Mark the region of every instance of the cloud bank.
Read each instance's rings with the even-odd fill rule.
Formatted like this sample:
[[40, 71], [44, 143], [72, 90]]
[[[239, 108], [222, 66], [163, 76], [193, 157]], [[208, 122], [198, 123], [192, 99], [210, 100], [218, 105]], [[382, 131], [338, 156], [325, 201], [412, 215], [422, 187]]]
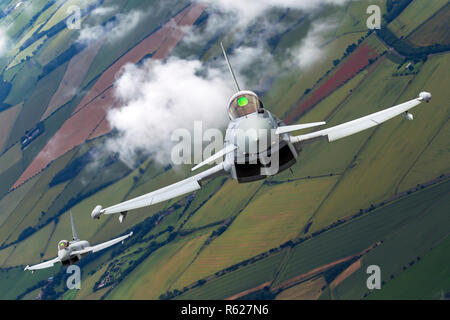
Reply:
[[302, 69], [306, 69], [312, 66], [319, 61], [323, 56], [324, 52], [322, 48], [324, 43], [324, 39], [325, 35], [338, 26], [337, 22], [333, 20], [324, 20], [317, 22], [313, 23], [308, 33], [305, 38], [301, 41], [300, 45], [289, 51], [292, 56], [296, 65]]
[[[111, 42], [124, 37], [131, 32], [138, 24], [144, 15], [143, 12], [135, 10], [125, 14], [117, 14], [114, 20], [110, 21], [103, 25], [102, 24], [98, 24], [91, 26], [82, 24], [79, 37], [78, 38], [78, 42], [85, 44], [89, 44], [102, 38], [106, 37], [106, 40]], [[99, 18], [118, 9], [114, 7], [100, 7], [93, 10], [91, 14], [94, 18], [98, 17]]]
[[3, 28], [0, 28], [0, 57], [3, 57], [8, 52], [10, 45], [10, 40], [6, 32]]
[[166, 61], [146, 60], [142, 66], [128, 65], [124, 68], [123, 73], [115, 84], [115, 96], [122, 104], [121, 108], [111, 110], [108, 115], [108, 119], [112, 127], [118, 130], [118, 135], [107, 142], [107, 148], [113, 152], [120, 152], [121, 159], [130, 166], [134, 164], [135, 153], [142, 150], [153, 153], [156, 160], [162, 163], [167, 163], [170, 159], [171, 149], [175, 142], [171, 142], [171, 136], [173, 131], [179, 128], [185, 128], [192, 131], [194, 121], [202, 120], [204, 129], [210, 128], [223, 127], [227, 119], [226, 104], [229, 98], [233, 93], [233, 84], [218, 69], [205, 69], [201, 62], [195, 60], [189, 61], [176, 58], [171, 58]]

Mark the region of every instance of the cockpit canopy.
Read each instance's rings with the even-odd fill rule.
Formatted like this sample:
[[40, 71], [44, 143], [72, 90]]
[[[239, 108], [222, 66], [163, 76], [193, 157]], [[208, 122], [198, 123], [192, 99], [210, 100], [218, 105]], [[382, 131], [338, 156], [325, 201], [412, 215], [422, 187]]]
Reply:
[[59, 242], [58, 245], [58, 251], [66, 249], [69, 245], [69, 241], [65, 240], [63, 240]]
[[233, 119], [242, 117], [250, 114], [255, 113], [263, 109], [263, 105], [256, 94], [250, 91], [240, 91], [231, 98], [228, 109], [229, 116]]

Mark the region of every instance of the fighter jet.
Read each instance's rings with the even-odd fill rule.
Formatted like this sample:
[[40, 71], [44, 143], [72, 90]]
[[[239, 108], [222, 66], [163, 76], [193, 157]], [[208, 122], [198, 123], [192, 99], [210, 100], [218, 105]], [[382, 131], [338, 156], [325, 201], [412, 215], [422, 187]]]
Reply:
[[73, 240], [71, 241], [63, 240], [58, 243], [58, 256], [51, 260], [32, 266], [27, 265], [23, 271], [31, 270], [33, 274], [36, 270], [43, 269], [53, 267], [55, 263], [61, 262], [64, 267], [74, 264], [81, 260], [82, 257], [90, 253], [94, 253], [107, 248], [120, 242], [122, 242], [128, 237], [132, 236], [133, 231], [126, 235], [94, 246], [90, 246], [89, 242], [84, 240], [80, 240], [74, 222], [73, 218], [72, 213], [70, 213], [72, 228]]
[[[266, 178], [277, 174], [289, 168], [295, 164], [301, 150], [307, 143], [322, 139], [332, 142], [381, 124], [386, 121], [400, 115], [409, 120], [413, 120], [413, 115], [408, 111], [423, 102], [429, 102], [433, 96], [427, 92], [421, 92], [417, 98], [366, 116], [335, 126], [320, 130], [298, 135], [291, 135], [291, 133], [310, 128], [325, 125], [324, 121], [304, 124], [286, 125], [272, 113], [264, 107], [262, 102], [256, 93], [246, 90], [241, 90], [225, 50], [221, 42], [222, 51], [229, 70], [237, 91], [229, 100], [228, 107], [229, 122], [224, 141], [224, 147], [220, 151], [193, 167], [192, 172], [204, 166], [224, 160], [218, 164], [202, 172], [176, 183], [127, 201], [105, 208], [99, 205], [95, 207], [91, 214], [92, 219], [100, 219], [102, 214], [108, 214], [120, 213], [119, 222], [123, 221], [130, 210], [152, 205], [199, 190], [206, 180], [222, 175], [227, 175], [241, 183], [250, 182]], [[273, 165], [274, 159], [278, 160], [277, 165]], [[265, 146], [260, 141], [266, 141]]]

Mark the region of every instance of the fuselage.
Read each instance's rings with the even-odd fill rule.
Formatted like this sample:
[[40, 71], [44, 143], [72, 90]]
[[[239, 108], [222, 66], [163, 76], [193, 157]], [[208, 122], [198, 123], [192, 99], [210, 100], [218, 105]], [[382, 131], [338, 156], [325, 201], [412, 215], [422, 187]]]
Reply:
[[58, 243], [58, 256], [63, 266], [68, 266], [77, 263], [82, 257], [82, 255], [72, 253], [84, 249], [90, 246], [88, 241], [82, 240], [77, 240], [71, 241], [63, 240]]
[[230, 121], [227, 129], [224, 144], [224, 148], [231, 143], [238, 147], [232, 153], [228, 153], [225, 157], [224, 163], [224, 167], [231, 177], [241, 183], [259, 180], [279, 173], [289, 168], [295, 163], [299, 152], [290, 141], [288, 133], [278, 135], [274, 133], [278, 127], [284, 125], [282, 121], [270, 112], [264, 108], [262, 103], [256, 94], [250, 91], [240, 91], [230, 99], [228, 110]]

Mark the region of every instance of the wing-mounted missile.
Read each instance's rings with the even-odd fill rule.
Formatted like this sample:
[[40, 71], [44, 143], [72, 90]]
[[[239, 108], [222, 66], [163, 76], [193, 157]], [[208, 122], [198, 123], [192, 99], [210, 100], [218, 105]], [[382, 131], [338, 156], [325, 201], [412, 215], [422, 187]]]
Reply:
[[432, 98], [432, 97], [431, 93], [427, 92], [424, 91], [419, 94], [419, 98], [417, 98], [421, 101], [425, 101], [427, 104]]
[[406, 119], [412, 121], [414, 119], [413, 114], [412, 114], [408, 112], [404, 112], [402, 116]]
[[[24, 268], [24, 272], [25, 271], [29, 270], [30, 266], [28, 265]], [[35, 270], [31, 270], [31, 273], [34, 274], [35, 272]]]
[[127, 211], [123, 211], [125, 212], [121, 212], [119, 218], [120, 223], [124, 223], [123, 222], [125, 219], [127, 215]]
[[100, 219], [101, 214], [103, 213], [103, 209], [101, 205], [97, 205], [94, 209], [91, 214], [91, 217], [94, 219]]
[[[431, 100], [432, 96], [431, 93], [425, 91], [420, 93], [418, 98], [416, 98], [420, 101], [424, 101], [427, 103]], [[413, 114], [407, 111], [406, 110], [402, 115], [404, 118], [410, 121], [412, 121], [414, 118]]]

